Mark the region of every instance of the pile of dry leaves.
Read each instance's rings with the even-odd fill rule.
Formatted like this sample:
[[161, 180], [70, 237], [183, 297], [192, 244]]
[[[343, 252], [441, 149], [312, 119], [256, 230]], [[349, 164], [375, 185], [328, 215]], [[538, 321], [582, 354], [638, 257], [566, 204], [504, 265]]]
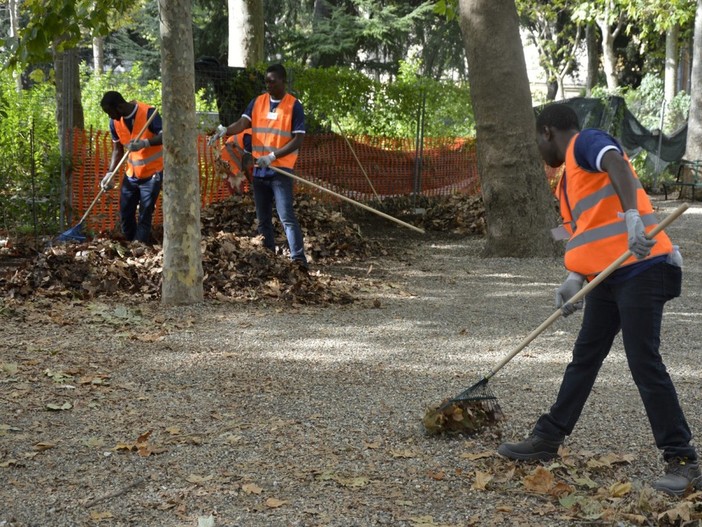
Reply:
[[[282, 228], [277, 224], [279, 254], [273, 255], [263, 247], [261, 238], [256, 233], [255, 207], [251, 195], [234, 195], [203, 210], [201, 215], [203, 235], [202, 246], [205, 295], [220, 300], [238, 300], [277, 299], [297, 304], [348, 303], [354, 300], [352, 282], [336, 280], [321, 272], [320, 267], [336, 262], [363, 259], [373, 255], [382, 255], [386, 253], [378, 243], [364, 237], [359, 227], [331, 205], [322, 203], [313, 196], [302, 194], [296, 198], [295, 209], [305, 237], [305, 249], [309, 260], [315, 264], [317, 271], [308, 275], [287, 259], [287, 244]], [[20, 265], [0, 266], [0, 291], [10, 297], [25, 298], [35, 294], [84, 298], [111, 295], [130, 295], [145, 299], [155, 299], [160, 297], [163, 254], [160, 245], [150, 246], [107, 238], [96, 238], [85, 243], [53, 245], [24, 258]], [[480, 198], [463, 197], [420, 199], [425, 215], [417, 216], [413, 208], [414, 221], [430, 229], [469, 233], [484, 233], [484, 220]], [[392, 199], [382, 205], [399, 216], [409, 214], [410, 206], [418, 204], [408, 199]]]

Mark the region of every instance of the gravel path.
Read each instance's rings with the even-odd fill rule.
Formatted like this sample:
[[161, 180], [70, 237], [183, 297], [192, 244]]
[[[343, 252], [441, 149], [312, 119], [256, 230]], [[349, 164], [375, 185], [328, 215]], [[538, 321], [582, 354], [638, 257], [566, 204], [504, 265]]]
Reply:
[[[35, 301], [31, 307], [0, 309], [0, 527], [139, 526], [421, 526], [613, 524], [638, 525], [673, 507], [676, 503], [647, 493], [644, 486], [663, 469], [618, 339], [602, 370], [583, 417], [567, 443], [566, 463], [544, 467], [600, 508], [588, 517], [584, 504], [570, 509], [553, 489], [540, 492], [530, 485], [541, 464], [516, 465], [493, 454], [501, 440], [521, 439], [554, 399], [580, 323], [579, 315], [557, 321], [490, 381], [508, 418], [501, 428], [465, 440], [428, 437], [420, 424], [426, 408], [476, 382], [553, 312], [553, 292], [565, 274], [560, 259], [481, 259], [482, 238], [409, 234], [393, 228], [376, 235], [388, 248], [389, 255], [323, 271], [355, 282], [358, 301], [350, 305], [292, 308], [279, 304], [210, 303], [195, 307], [167, 309], [153, 303]], [[693, 431], [702, 431], [701, 349], [702, 335], [702, 205], [693, 202], [689, 211], [668, 230], [685, 257], [683, 296], [670, 303], [665, 314], [662, 349]], [[654, 512], [648, 515], [626, 501], [640, 503], [643, 495]], [[612, 485], [629, 482], [634, 490], [618, 496]], [[680, 203], [656, 202], [663, 216]]]

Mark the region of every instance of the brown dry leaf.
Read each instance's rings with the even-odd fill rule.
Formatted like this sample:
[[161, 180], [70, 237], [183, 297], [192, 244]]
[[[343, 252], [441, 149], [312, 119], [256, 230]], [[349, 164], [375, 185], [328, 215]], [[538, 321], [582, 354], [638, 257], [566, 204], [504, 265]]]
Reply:
[[633, 523], [637, 525], [644, 525], [647, 521], [646, 516], [636, 514], [622, 513], [621, 515], [622, 519], [626, 520]]
[[471, 489], [476, 490], [486, 490], [487, 485], [494, 477], [493, 475], [485, 472], [477, 471], [475, 473], [475, 479], [472, 485], [471, 484]]
[[587, 465], [588, 468], [593, 468], [610, 467], [615, 464], [628, 464], [637, 458], [631, 454], [621, 455], [610, 453], [599, 457], [588, 460]]
[[480, 459], [489, 458], [497, 455], [492, 451], [486, 451], [479, 453], [464, 453], [460, 455], [460, 459], [465, 459], [473, 461]]
[[682, 523], [691, 521], [691, 515], [694, 509], [694, 504], [688, 501], [678, 503], [674, 508], [665, 511], [658, 515], [658, 523], [665, 521], [677, 526], [678, 522]]
[[524, 477], [522, 481], [526, 489], [532, 492], [543, 494], [548, 494], [554, 484], [555, 480], [553, 474], [543, 467], [539, 466], [531, 473]]
[[275, 498], [269, 498], [265, 501], [265, 505], [270, 508], [278, 508], [282, 506], [287, 504], [289, 502]]
[[40, 442], [33, 445], [33, 449], [39, 452], [41, 452], [55, 447], [56, 445], [55, 443], [45, 442]]
[[242, 485], [242, 490], [247, 494], [255, 494], [257, 495], [262, 493], [263, 489], [257, 485], [253, 483], [249, 483]]
[[191, 474], [185, 478], [188, 482], [200, 485], [204, 483], [213, 479], [214, 477], [213, 475], [203, 476], [198, 475], [194, 474]]
[[445, 479], [446, 475], [445, 471], [441, 470], [433, 471], [434, 470], [429, 470], [427, 474], [430, 478], [436, 480], [436, 481], [440, 481]]

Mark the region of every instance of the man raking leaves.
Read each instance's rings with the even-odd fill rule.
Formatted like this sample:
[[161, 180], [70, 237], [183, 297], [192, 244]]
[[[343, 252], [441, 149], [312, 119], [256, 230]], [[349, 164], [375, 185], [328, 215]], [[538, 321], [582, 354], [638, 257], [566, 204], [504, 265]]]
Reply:
[[566, 317], [583, 307], [582, 302], [570, 302], [571, 298], [627, 248], [633, 255], [586, 296], [582, 325], [573, 350], [573, 358], [566, 368], [558, 396], [550, 410], [538, 419], [530, 436], [521, 442], [501, 444], [498, 454], [517, 460], [547, 460], [557, 457], [559, 447], [572, 432], [580, 416], [603, 362], [610, 350], [615, 336], [621, 331], [629, 368], [646, 410], [656, 444], [667, 464], [665, 475], [653, 482], [653, 487], [670, 494], [681, 495], [690, 487], [700, 487], [702, 479], [695, 449], [690, 443], [692, 436], [678, 399], [676, 391], [659, 352], [661, 322], [665, 303], [681, 294], [681, 254], [663, 231], [650, 240], [645, 234], [658, 224], [650, 200], [618, 142], [603, 131], [592, 129], [580, 130], [576, 113], [565, 104], [551, 104], [537, 116], [537, 144], [542, 157], [549, 166], [557, 167], [565, 163], [565, 171], [556, 189], [567, 240], [564, 264], [569, 273], [556, 295], [556, 303]]

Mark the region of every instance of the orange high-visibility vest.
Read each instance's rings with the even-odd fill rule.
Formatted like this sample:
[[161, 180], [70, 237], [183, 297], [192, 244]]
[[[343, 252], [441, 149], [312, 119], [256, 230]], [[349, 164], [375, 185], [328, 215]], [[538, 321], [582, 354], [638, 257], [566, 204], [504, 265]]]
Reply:
[[[163, 150], [162, 145], [156, 145], [133, 152], [129, 153], [127, 161], [127, 175], [141, 179], [145, 179], [152, 176], [157, 172], [163, 171]], [[120, 142], [124, 145], [137, 138], [138, 133], [144, 126], [148, 119], [148, 110], [152, 107], [144, 103], [136, 102], [137, 108], [131, 132], [124, 121], [124, 118], [114, 121], [115, 129], [118, 135]], [[155, 135], [147, 128], [141, 136], [141, 139], [150, 139]]]
[[236, 175], [243, 170], [243, 161], [242, 159], [245, 152], [244, 143], [244, 136], [250, 132], [246, 130], [229, 137], [220, 151], [220, 157], [228, 163], [231, 171], [235, 175]]
[[[574, 146], [577, 135], [572, 138], [566, 152], [565, 170], [556, 188], [556, 194], [560, 201], [561, 215], [567, 230], [572, 234], [566, 245], [565, 266], [568, 270], [590, 277], [602, 271], [628, 249], [628, 235], [625, 219], [618, 217], [618, 212], [622, 212], [622, 206], [606, 172], [589, 172], [580, 167], [575, 160]], [[637, 206], [646, 231], [652, 230], [658, 223], [649, 199], [627, 157], [637, 189]], [[648, 258], [669, 254], [672, 250], [672, 244], [666, 233], [662, 232], [655, 237], [657, 241]], [[622, 266], [638, 262], [633, 256], [624, 262]]]
[[[257, 159], [272, 152], [277, 149], [281, 148], [293, 139], [292, 128], [293, 108], [296, 98], [287, 92], [274, 111], [275, 119], [270, 119], [270, 94], [263, 94], [258, 96], [254, 104], [252, 114], [252, 155]], [[272, 166], [293, 169], [298, 156], [297, 150], [273, 161]]]

